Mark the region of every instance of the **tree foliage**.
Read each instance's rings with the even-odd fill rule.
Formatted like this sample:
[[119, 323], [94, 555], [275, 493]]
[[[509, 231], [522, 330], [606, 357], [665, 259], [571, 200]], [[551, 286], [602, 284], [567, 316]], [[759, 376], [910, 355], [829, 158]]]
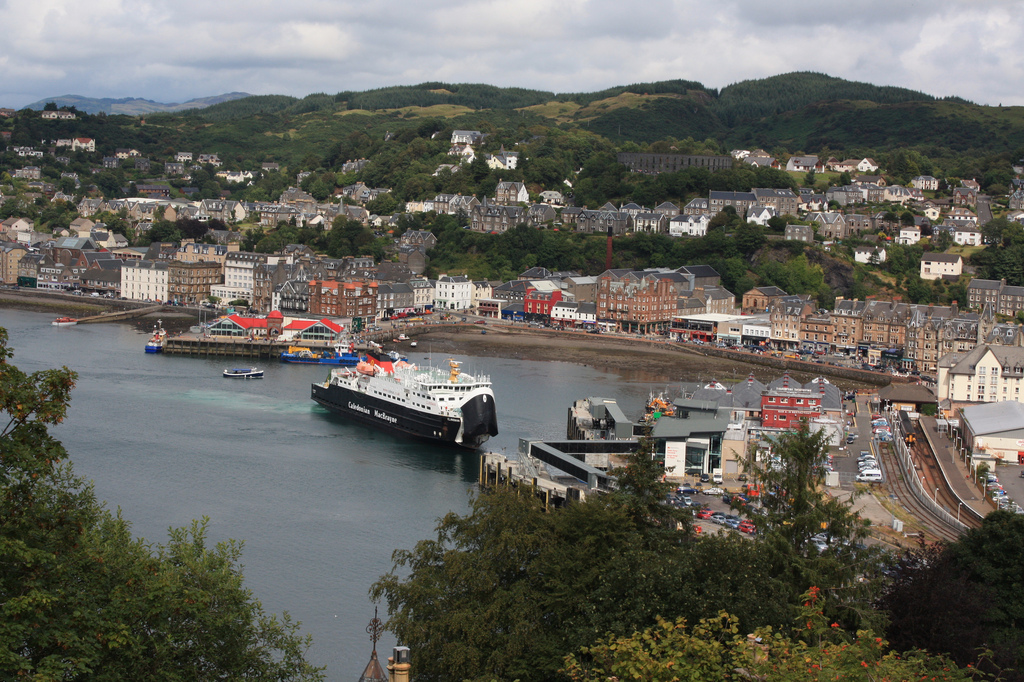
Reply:
[[677, 682], [681, 680], [769, 680], [781, 682], [849, 680], [939, 680], [951, 682], [979, 679], [976, 670], [959, 668], [947, 658], [913, 650], [903, 655], [887, 651], [887, 642], [868, 631], [859, 632], [853, 637], [832, 626], [817, 606], [818, 592], [815, 588], [808, 591], [792, 637], [766, 628], [745, 635], [736, 618], [724, 611], [691, 627], [682, 618], [674, 621], [659, 618], [656, 625], [626, 637], [611, 637], [566, 658], [564, 671], [572, 682], [602, 682], [606, 680], [643, 680], [647, 682]]
[[155, 547], [131, 536], [129, 523], [104, 509], [87, 483], [73, 473], [64, 448], [47, 430], [64, 419], [76, 375], [66, 368], [25, 374], [12, 365], [6, 330], [0, 329], [0, 417], [5, 422], [0, 433], [0, 673], [5, 679], [74, 680], [166, 679], [171, 680], [226, 679], [322, 679], [320, 672], [303, 659], [310, 640], [286, 614], [280, 620], [264, 613], [261, 605], [244, 586], [239, 565], [240, 545], [232, 542], [206, 547], [206, 521], [193, 523], [192, 528], [172, 530], [169, 543]]

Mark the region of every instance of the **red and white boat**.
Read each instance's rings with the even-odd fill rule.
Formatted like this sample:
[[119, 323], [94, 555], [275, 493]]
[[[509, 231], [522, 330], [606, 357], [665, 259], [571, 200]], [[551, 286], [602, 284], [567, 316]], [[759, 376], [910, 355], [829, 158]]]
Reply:
[[53, 326], [64, 327], [77, 325], [78, 321], [77, 318], [65, 317], [60, 317], [55, 319], [52, 323]]

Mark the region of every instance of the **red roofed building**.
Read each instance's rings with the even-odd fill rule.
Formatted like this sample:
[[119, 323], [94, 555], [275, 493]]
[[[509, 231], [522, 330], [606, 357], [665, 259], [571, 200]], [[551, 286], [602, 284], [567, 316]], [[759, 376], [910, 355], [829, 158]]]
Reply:
[[345, 327], [327, 319], [294, 319], [286, 324], [282, 312], [274, 310], [265, 317], [247, 317], [236, 314], [224, 317], [211, 324], [208, 331], [211, 336], [247, 337], [282, 337], [292, 340], [339, 341]]
[[310, 289], [309, 310], [312, 315], [372, 319], [376, 318], [377, 282], [353, 281], [340, 282], [333, 280], [310, 280], [309, 285]]

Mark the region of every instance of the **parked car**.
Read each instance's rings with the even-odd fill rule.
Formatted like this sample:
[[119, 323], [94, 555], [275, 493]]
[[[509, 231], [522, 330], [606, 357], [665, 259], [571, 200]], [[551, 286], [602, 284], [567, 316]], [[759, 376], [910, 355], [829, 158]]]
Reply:
[[737, 516], [733, 515], [726, 515], [724, 525], [730, 528], [737, 529], [741, 523], [741, 519]]
[[710, 482], [710, 478], [709, 474], [705, 473], [701, 473], [699, 478], [702, 483]]
[[696, 513], [696, 518], [704, 520], [707, 519], [711, 519], [713, 513], [711, 509], [707, 508], [702, 508]]
[[724, 524], [726, 519], [726, 515], [722, 512], [714, 512], [711, 516], [709, 520], [716, 523], [720, 524]]
[[756, 532], [756, 525], [752, 522], [748, 520], [743, 520], [745, 521], [740, 522], [737, 529], [742, 532], [752, 534]]

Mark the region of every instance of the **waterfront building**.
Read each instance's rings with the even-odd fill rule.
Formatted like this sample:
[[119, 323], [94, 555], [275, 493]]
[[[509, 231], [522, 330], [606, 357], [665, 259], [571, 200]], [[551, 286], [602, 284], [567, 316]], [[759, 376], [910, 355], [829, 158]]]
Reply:
[[163, 302], [168, 300], [168, 271], [169, 265], [168, 261], [138, 260], [124, 262], [121, 268], [121, 295], [130, 300]]
[[208, 299], [211, 295], [212, 287], [222, 283], [222, 264], [212, 261], [186, 262], [175, 260], [167, 263], [167, 281], [168, 285], [167, 300], [184, 305], [192, 305], [200, 303]]

